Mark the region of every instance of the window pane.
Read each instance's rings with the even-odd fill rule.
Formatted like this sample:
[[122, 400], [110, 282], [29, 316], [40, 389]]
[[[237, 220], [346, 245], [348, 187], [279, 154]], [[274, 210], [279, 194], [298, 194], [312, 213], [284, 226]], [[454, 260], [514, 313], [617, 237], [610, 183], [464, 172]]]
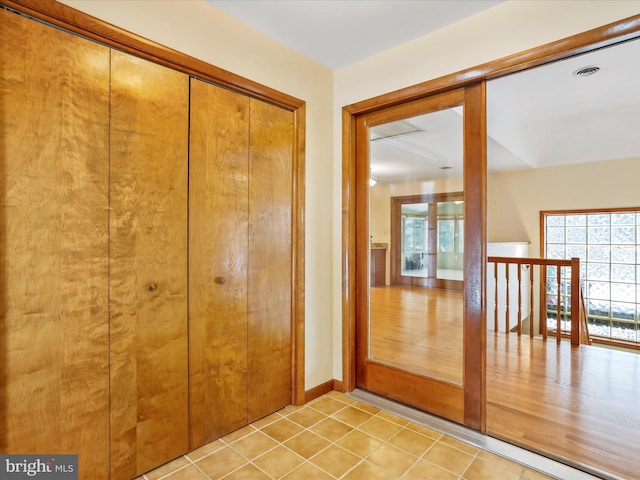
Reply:
[[565, 243], [565, 227], [549, 227], [547, 230], [547, 243]]
[[609, 338], [610, 338], [611, 334], [611, 329], [610, 324], [608, 320], [598, 319], [589, 319], [589, 334]]
[[588, 215], [582, 214], [578, 214], [576, 215], [567, 215], [566, 218], [566, 225], [569, 226], [585, 226], [587, 222], [586, 220], [587, 216]]
[[582, 263], [587, 261], [587, 253], [586, 245], [567, 245], [566, 254], [568, 259], [575, 258], [580, 258]]
[[438, 220], [438, 242], [439, 246], [438, 250], [441, 252], [454, 252], [454, 220]]
[[586, 243], [586, 227], [568, 227], [567, 230], [567, 243]]
[[564, 244], [555, 244], [553, 245], [548, 245], [547, 248], [547, 258], [556, 259], [564, 259], [565, 257], [565, 248]]
[[611, 264], [611, 280], [618, 282], [624, 282], [631, 283], [635, 284], [636, 278], [636, 274], [634, 265], [629, 265]]
[[587, 271], [586, 278], [590, 280], [595, 280], [610, 281], [610, 269], [609, 264], [597, 263], [587, 263]]
[[608, 245], [604, 246], [594, 246], [590, 245], [586, 248], [588, 248], [588, 261], [601, 262], [610, 262], [610, 248]]
[[635, 228], [632, 226], [627, 226], [623, 227], [612, 227], [611, 232], [611, 243], [616, 244], [635, 244]]
[[636, 248], [632, 246], [623, 246], [613, 245], [611, 248], [611, 262], [620, 263], [626, 263], [635, 264]]
[[[630, 301], [635, 302], [635, 285], [631, 284], [621, 283], [611, 283], [611, 299], [614, 301]], [[613, 315], [621, 318], [614, 311]]]
[[595, 299], [610, 300], [610, 284], [606, 282], [597, 282], [591, 281], [587, 283], [587, 294], [591, 299]]
[[587, 304], [588, 316], [610, 317], [610, 302], [601, 300], [588, 300]]
[[546, 223], [548, 227], [555, 226], [563, 226], [564, 228], [565, 222], [565, 216], [563, 215], [547, 215], [546, 218]]
[[611, 213], [611, 225], [635, 225], [635, 214], [632, 212], [625, 212], [623, 213]]
[[619, 302], [611, 302], [612, 317], [619, 320], [629, 320], [633, 322], [635, 318], [635, 303]]
[[610, 221], [610, 215], [608, 214], [589, 214], [588, 217], [588, 223], [590, 226], [593, 225], [609, 225]]
[[588, 242], [598, 244], [610, 244], [610, 227], [589, 227], [588, 232]]
[[634, 325], [623, 322], [616, 322], [612, 322], [611, 337], [617, 339], [628, 341], [636, 341], [636, 333]]

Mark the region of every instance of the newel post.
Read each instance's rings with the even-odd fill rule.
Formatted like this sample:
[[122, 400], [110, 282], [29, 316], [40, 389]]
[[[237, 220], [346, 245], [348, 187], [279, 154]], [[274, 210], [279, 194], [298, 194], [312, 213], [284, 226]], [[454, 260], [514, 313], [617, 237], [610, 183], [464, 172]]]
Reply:
[[581, 334], [580, 330], [581, 326], [580, 317], [580, 291], [581, 287], [580, 282], [580, 258], [572, 258], [571, 261], [571, 342], [572, 346], [579, 346], [580, 342]]

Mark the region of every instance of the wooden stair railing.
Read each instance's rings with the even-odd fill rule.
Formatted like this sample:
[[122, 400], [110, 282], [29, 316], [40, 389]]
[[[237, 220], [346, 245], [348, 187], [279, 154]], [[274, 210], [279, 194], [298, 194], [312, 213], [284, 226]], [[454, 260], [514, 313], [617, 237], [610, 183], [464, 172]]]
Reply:
[[[580, 278], [580, 258], [574, 258], [570, 260], [489, 256], [487, 261], [494, 264], [493, 275], [495, 283], [494, 292], [494, 331], [499, 331], [499, 309], [500, 301], [504, 302], [506, 334], [512, 330], [510, 326], [511, 316], [511, 293], [510, 265], [517, 265], [517, 292], [513, 292], [518, 296], [516, 321], [513, 330], [521, 335], [523, 331], [523, 278], [522, 271], [527, 271], [528, 286], [524, 295], [528, 296], [528, 306], [527, 310], [529, 322], [529, 336], [534, 337], [534, 287], [535, 281], [534, 268], [539, 270], [538, 280], [540, 284], [539, 321], [540, 333], [546, 341], [548, 335], [547, 322], [547, 267], [556, 266], [556, 280], [557, 286], [556, 299], [556, 342], [560, 343], [562, 336], [561, 319], [563, 314], [561, 297], [562, 273], [561, 268], [571, 267], [570, 313], [564, 308], [564, 318], [571, 317], [571, 329], [570, 333], [572, 345], [590, 344], [587, 325], [586, 310], [582, 293]], [[499, 290], [498, 286], [501, 280], [505, 280], [505, 292], [504, 299], [499, 298]], [[504, 264], [504, 279], [498, 277], [499, 264]]]
[[581, 332], [580, 343], [590, 345], [591, 341], [588, 329], [588, 324], [586, 312], [586, 307], [585, 300], [583, 295], [582, 288], [580, 288], [580, 318]]

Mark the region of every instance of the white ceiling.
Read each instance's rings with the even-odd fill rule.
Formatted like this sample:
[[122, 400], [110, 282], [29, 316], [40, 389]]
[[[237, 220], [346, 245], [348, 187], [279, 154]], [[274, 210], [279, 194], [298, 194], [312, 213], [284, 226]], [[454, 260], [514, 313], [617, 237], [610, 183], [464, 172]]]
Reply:
[[[606, 160], [640, 157], [640, 39], [489, 81], [487, 86], [488, 171], [493, 172], [539, 168]], [[373, 174], [382, 182], [398, 182], [462, 176], [462, 123], [461, 108], [402, 120], [422, 131], [372, 141], [370, 153]], [[592, 76], [579, 77], [572, 74], [585, 66], [598, 66], [600, 71]], [[381, 127], [372, 128], [375, 139], [376, 129]]]
[[[488, 163], [490, 171], [525, 169], [640, 156], [640, 39], [515, 74], [488, 82]], [[342, 67], [497, 5], [501, 1], [463, 0], [424, 1], [412, 0], [373, 1], [363, 0], [206, 0], [212, 5], [333, 69]], [[381, 182], [409, 181], [460, 176], [462, 172], [462, 112], [460, 108], [408, 120], [419, 131], [373, 140], [371, 146], [371, 169]], [[595, 65], [601, 70], [591, 77], [577, 77], [572, 74], [581, 67]], [[379, 137], [394, 133], [379, 132]]]
[[262, 32], [332, 69], [337, 69], [354, 63], [367, 57], [414, 39], [501, 3], [494, 0], [205, 0], [210, 4]]

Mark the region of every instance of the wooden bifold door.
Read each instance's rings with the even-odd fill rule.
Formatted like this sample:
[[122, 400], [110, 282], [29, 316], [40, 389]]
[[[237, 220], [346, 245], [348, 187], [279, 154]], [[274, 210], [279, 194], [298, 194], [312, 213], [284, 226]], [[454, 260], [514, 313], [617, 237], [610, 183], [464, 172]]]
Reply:
[[67, 453], [78, 455], [80, 472], [86, 472], [85, 478], [109, 478], [109, 425], [108, 206], [110, 49], [35, 22], [5, 10], [0, 11], [0, 249], [0, 453], [27, 454]]
[[289, 404], [291, 399], [291, 217], [292, 153], [293, 117], [291, 113], [193, 78], [191, 84], [190, 211], [189, 279], [190, 291], [190, 385], [191, 447], [194, 448]]
[[112, 50], [111, 65], [110, 167], [109, 190], [110, 338], [111, 460], [112, 478], [132, 478], [188, 451], [187, 222], [189, 76], [120, 52]]
[[131, 479], [292, 402], [292, 233], [294, 113], [5, 10], [0, 8], [0, 152], [0, 419], [0, 454], [78, 454], [80, 479]]

